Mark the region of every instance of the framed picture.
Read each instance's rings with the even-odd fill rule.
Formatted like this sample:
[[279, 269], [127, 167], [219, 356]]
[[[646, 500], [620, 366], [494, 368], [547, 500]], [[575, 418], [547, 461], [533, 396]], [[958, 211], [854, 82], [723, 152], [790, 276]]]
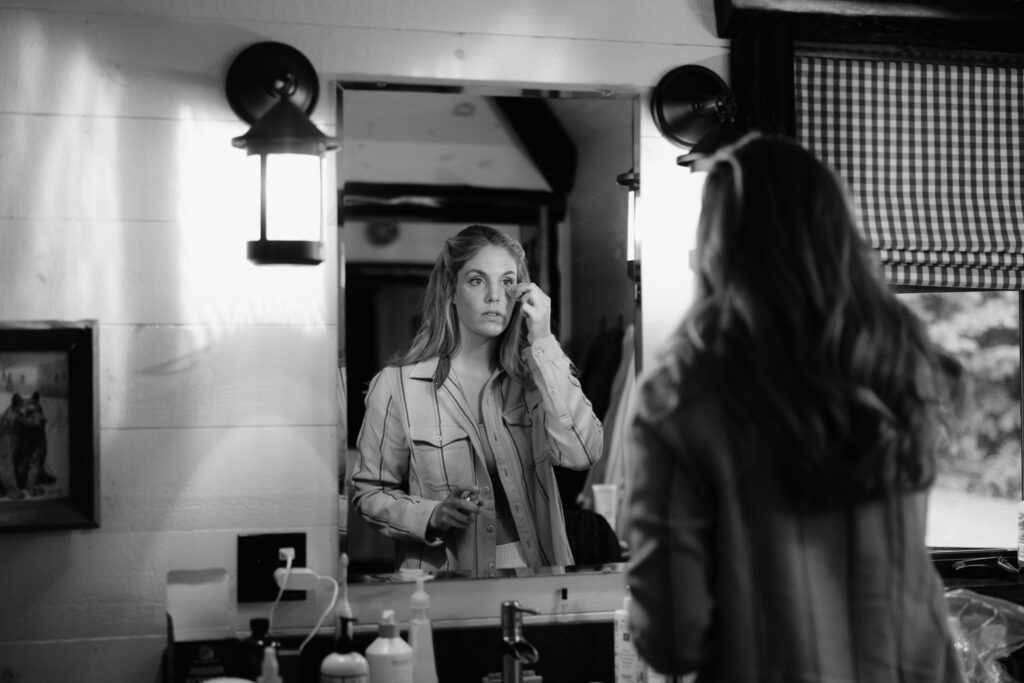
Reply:
[[94, 528], [99, 526], [98, 493], [98, 424], [97, 327], [95, 321], [69, 322], [0, 322], [0, 530]]

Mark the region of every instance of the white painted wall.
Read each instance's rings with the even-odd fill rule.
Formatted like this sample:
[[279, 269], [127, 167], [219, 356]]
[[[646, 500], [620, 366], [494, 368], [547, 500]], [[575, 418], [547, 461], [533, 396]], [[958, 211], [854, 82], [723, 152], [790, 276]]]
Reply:
[[[0, 0], [0, 320], [99, 319], [101, 528], [89, 531], [0, 533], [0, 679], [26, 681], [155, 681], [165, 640], [165, 582], [171, 569], [226, 567], [231, 572], [228, 620], [239, 632], [267, 606], [235, 606], [235, 544], [238, 533], [306, 531], [312, 568], [333, 573], [336, 553], [336, 258], [314, 268], [257, 268], [244, 259], [246, 191], [238, 182], [245, 156], [229, 142], [248, 128], [229, 109], [223, 91], [224, 74], [233, 56], [250, 43], [273, 39], [295, 46], [313, 62], [324, 80], [315, 120], [327, 134], [335, 133], [329, 82], [340, 77], [493, 81], [517, 85], [651, 88], [668, 68], [700, 62], [724, 74], [726, 44], [714, 36], [711, 0], [621, 0], [482, 2], [475, 0], [310, 0], [302, 3], [273, 0]], [[646, 109], [642, 134], [645, 353], [663, 338], [689, 300], [684, 254], [665, 253], [658, 240], [680, 231], [677, 153], [654, 129]], [[277, 613], [282, 625], [311, 625], [316, 605], [287, 605]], [[328, 226], [328, 253], [335, 253], [334, 229]]]

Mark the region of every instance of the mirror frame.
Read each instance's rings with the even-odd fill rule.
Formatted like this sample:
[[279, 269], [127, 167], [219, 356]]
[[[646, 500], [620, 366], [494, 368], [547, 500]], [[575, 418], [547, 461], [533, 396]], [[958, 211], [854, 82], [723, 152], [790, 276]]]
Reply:
[[[606, 620], [623, 604], [625, 562], [612, 564], [571, 567], [547, 567], [534, 570], [509, 572], [507, 576], [432, 580], [426, 585], [431, 598], [432, 623], [437, 627], [498, 624], [500, 617], [500, 601], [513, 598], [539, 613], [525, 617], [525, 623]], [[643, 99], [641, 89], [618, 87], [496, 84], [492, 82], [416, 80], [386, 80], [361, 77], [338, 77], [329, 81], [335, 90], [356, 90], [420, 92], [501, 96], [628, 99], [632, 101], [632, 121], [633, 169], [627, 169], [628, 181], [619, 180], [625, 191], [639, 192], [639, 174], [641, 149], [640, 133]], [[366, 629], [371, 629], [383, 609], [394, 609], [399, 622], [409, 619], [409, 600], [415, 587], [415, 579], [397, 574], [373, 575], [370, 581], [347, 582], [348, 597], [355, 613]], [[339, 451], [339, 487], [344, 487], [346, 479], [345, 458], [348, 442], [347, 407], [348, 391], [344, 350], [347, 328], [345, 313], [345, 251], [341, 231], [345, 227], [341, 149], [337, 162], [339, 287], [338, 313]], [[635, 358], [638, 373], [642, 355], [641, 332], [640, 265], [638, 256], [627, 264], [633, 281]], [[343, 111], [339, 106], [335, 114], [338, 138], [344, 140]], [[342, 489], [339, 514], [347, 515], [350, 502]], [[635, 215], [627, 215], [633, 235], [627, 237], [636, 240]], [[344, 536], [339, 528], [339, 542], [344, 548]]]

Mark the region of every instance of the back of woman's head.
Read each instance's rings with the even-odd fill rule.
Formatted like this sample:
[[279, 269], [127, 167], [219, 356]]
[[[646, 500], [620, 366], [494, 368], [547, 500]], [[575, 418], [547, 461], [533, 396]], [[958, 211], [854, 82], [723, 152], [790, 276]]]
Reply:
[[679, 331], [715, 375], [740, 448], [749, 453], [752, 444], [764, 443], [795, 494], [831, 500], [858, 499], [896, 490], [915, 490], [929, 485], [934, 477], [934, 444], [944, 405], [960, 394], [960, 364], [930, 342], [920, 322], [897, 299], [880, 278], [876, 260], [857, 231], [842, 184], [832, 171], [796, 142], [780, 138], [750, 136], [718, 155], [708, 173], [698, 234], [698, 300]]
[[[518, 282], [531, 282], [524, 250], [520, 243], [507, 234], [490, 226], [473, 224], [446, 239], [436, 259], [420, 304], [421, 323], [409, 348], [390, 361], [399, 366], [436, 357], [440, 359], [435, 374], [435, 384], [439, 386], [448, 375], [450, 356], [458, 350], [461, 342], [458, 319], [454, 304], [458, 275], [468, 262], [485, 247], [492, 246], [504, 249], [512, 256], [516, 264]], [[499, 336], [496, 351], [498, 365], [521, 379], [529, 378], [529, 373], [519, 355], [519, 350], [524, 343], [526, 329], [521, 323], [521, 307], [517, 301], [505, 331]]]

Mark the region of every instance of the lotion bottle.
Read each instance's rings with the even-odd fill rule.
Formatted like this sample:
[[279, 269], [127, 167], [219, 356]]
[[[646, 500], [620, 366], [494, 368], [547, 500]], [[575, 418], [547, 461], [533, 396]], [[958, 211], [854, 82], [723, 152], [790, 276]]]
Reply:
[[369, 683], [413, 683], [413, 648], [399, 636], [393, 610], [383, 610], [377, 639], [372, 642], [365, 652], [369, 667]]
[[1018, 570], [1020, 571], [1024, 571], [1024, 501], [1018, 502], [1017, 513], [1018, 546], [1017, 550]]
[[430, 599], [424, 588], [425, 576], [417, 576], [416, 581], [416, 590], [412, 593], [411, 604], [411, 615], [409, 633], [409, 642], [414, 654], [413, 677], [413, 683], [438, 683], [434, 653], [432, 629], [429, 617]]

